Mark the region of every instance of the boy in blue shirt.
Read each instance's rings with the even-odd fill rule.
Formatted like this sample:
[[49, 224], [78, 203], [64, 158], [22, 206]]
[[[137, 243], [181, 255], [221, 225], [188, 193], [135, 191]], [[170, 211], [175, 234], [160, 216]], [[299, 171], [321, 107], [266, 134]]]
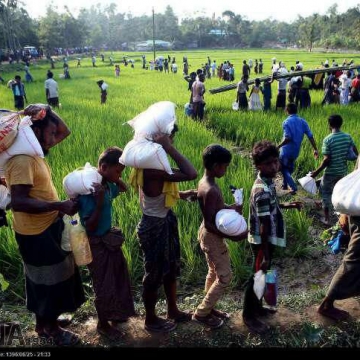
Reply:
[[318, 150], [312, 133], [306, 121], [297, 115], [297, 106], [293, 102], [286, 105], [286, 111], [289, 116], [283, 123], [283, 141], [278, 145], [278, 149], [280, 149], [280, 158], [281, 170], [283, 177], [283, 182], [282, 189], [287, 190], [290, 185], [292, 195], [295, 195], [297, 190], [297, 186], [291, 175], [294, 171], [295, 166], [295, 162], [299, 155], [302, 141], [305, 134], [306, 134], [314, 150], [314, 157], [318, 158]]
[[87, 233], [94, 261], [88, 265], [93, 282], [95, 297], [95, 305], [98, 315], [97, 332], [115, 341], [121, 334], [116, 328], [116, 323], [127, 321], [128, 317], [135, 315], [134, 307], [127, 264], [121, 248], [124, 239], [120, 229], [112, 227], [112, 200], [118, 196], [120, 192], [126, 191], [127, 187], [121, 179], [121, 174], [125, 166], [119, 163], [119, 159], [123, 151], [117, 147], [110, 147], [100, 155], [98, 163], [98, 171], [102, 176], [102, 183], [93, 183], [94, 190], [92, 194], [79, 196], [79, 213], [81, 222]]

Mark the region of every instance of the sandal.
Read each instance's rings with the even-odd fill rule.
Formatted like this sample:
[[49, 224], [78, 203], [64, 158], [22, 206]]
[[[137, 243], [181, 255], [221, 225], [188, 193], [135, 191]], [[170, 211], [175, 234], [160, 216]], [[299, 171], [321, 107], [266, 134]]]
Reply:
[[226, 312], [220, 310], [214, 309], [212, 309], [211, 314], [221, 319], [228, 319], [230, 318], [230, 314]]
[[204, 317], [202, 317], [198, 315], [195, 313], [192, 317], [192, 319], [209, 327], [212, 329], [216, 329], [221, 327], [224, 323], [225, 322], [221, 319], [211, 314], [211, 313]]
[[193, 313], [190, 311], [183, 311], [185, 312], [179, 311], [178, 315], [175, 317], [170, 317], [168, 314], [167, 319], [174, 321], [176, 323], [181, 323], [191, 321]]
[[46, 337], [53, 340], [54, 344], [54, 345], [61, 346], [72, 346], [77, 344], [80, 342], [80, 338], [74, 333], [70, 331], [61, 329], [57, 332], [55, 333], [51, 333], [44, 329], [44, 333], [40, 336]]
[[335, 321], [341, 321], [345, 320], [350, 316], [348, 312], [343, 310], [338, 309], [334, 307], [326, 309], [322, 308], [320, 308], [318, 309], [318, 313]]
[[162, 321], [152, 324], [146, 324], [144, 325], [144, 329], [150, 332], [165, 333], [170, 332], [176, 329], [177, 325], [175, 322], [169, 321], [162, 319], [161, 318]]

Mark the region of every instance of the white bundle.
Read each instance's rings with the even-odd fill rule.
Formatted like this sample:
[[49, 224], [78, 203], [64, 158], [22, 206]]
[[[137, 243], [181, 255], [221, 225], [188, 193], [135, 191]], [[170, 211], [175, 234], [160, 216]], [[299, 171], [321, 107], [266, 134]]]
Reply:
[[351, 215], [356, 216], [360, 216], [360, 169], [354, 171], [348, 175], [337, 182], [333, 190], [332, 197], [332, 203], [336, 211], [343, 214]]
[[5, 210], [6, 210], [7, 205], [11, 202], [11, 198], [10, 193], [7, 187], [3, 185], [0, 185], [0, 209]]
[[217, 229], [226, 235], [231, 236], [236, 236], [247, 230], [247, 225], [245, 219], [239, 213], [232, 209], [221, 209], [216, 215], [215, 221]]
[[165, 171], [170, 174], [173, 174], [167, 155], [165, 151], [160, 144], [155, 143], [145, 139], [140, 140], [133, 140], [128, 143], [125, 147], [119, 161], [123, 165], [141, 169], [154, 169], [161, 170]]
[[93, 183], [102, 183], [102, 177], [98, 172], [97, 168], [93, 167], [88, 161], [83, 168], [77, 169], [65, 176], [63, 180], [63, 186], [65, 191], [69, 198], [75, 197], [79, 195], [87, 195], [91, 193], [93, 189]]
[[160, 133], [166, 134], [170, 135], [174, 127], [176, 121], [175, 106], [176, 106], [173, 102], [167, 101], [160, 101], [150, 106], [148, 109], [141, 113], [133, 119], [127, 122], [135, 131], [134, 139], [140, 139], [145, 138], [152, 139], [153, 135]]
[[266, 276], [263, 270], [258, 270], [254, 275], [254, 283], [253, 288], [254, 292], [260, 301], [263, 296], [265, 291], [266, 281]]
[[298, 181], [305, 191], [306, 191], [311, 194], [315, 195], [317, 192], [317, 188], [315, 179], [310, 176], [311, 174], [312, 173], [308, 173], [305, 177], [298, 179]]
[[12, 145], [6, 150], [0, 153], [0, 174], [3, 174], [5, 165], [10, 158], [17, 155], [24, 155], [44, 157], [43, 151], [39, 142], [33, 131], [30, 126], [32, 123], [30, 117], [26, 115], [21, 121], [18, 129], [18, 133]]

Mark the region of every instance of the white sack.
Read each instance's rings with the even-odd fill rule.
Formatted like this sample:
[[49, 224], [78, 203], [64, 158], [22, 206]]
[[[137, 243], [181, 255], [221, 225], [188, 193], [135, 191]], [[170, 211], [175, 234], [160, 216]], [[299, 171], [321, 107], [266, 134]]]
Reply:
[[333, 190], [332, 197], [332, 203], [336, 211], [344, 214], [356, 216], [360, 216], [360, 169], [354, 171], [337, 182]]
[[298, 181], [305, 191], [306, 191], [311, 194], [315, 195], [317, 192], [317, 188], [315, 179], [310, 176], [310, 174], [309, 172], [306, 176], [300, 179], [298, 179]]
[[83, 168], [75, 170], [64, 177], [63, 182], [63, 186], [65, 191], [69, 198], [75, 197], [79, 195], [87, 195], [91, 193], [93, 189], [92, 183], [102, 183], [102, 177], [99, 173], [97, 169], [87, 162]]
[[119, 160], [123, 165], [141, 169], [154, 169], [161, 170], [165, 171], [170, 174], [173, 174], [167, 155], [165, 151], [160, 144], [155, 143], [145, 139], [140, 140], [133, 140], [128, 143], [125, 147], [123, 151], [122, 155]]
[[176, 105], [172, 102], [168, 101], [161, 101], [152, 105], [146, 110], [138, 115], [133, 119], [127, 122], [135, 131], [134, 139], [138, 139], [145, 138], [152, 139], [154, 134], [161, 133], [170, 135], [176, 121], [175, 108]]
[[236, 236], [243, 232], [247, 230], [247, 225], [244, 217], [234, 210], [232, 209], [221, 209], [216, 215], [215, 223], [218, 230], [227, 235], [232, 236]]
[[253, 289], [256, 295], [259, 300], [263, 297], [265, 290], [266, 280], [266, 276], [263, 270], [258, 270], [254, 275], [254, 282]]
[[32, 123], [30, 117], [26, 115], [21, 121], [19, 127], [17, 136], [14, 142], [10, 147], [10, 148], [0, 153], [0, 174], [4, 174], [4, 167], [8, 160], [14, 156], [19, 155], [27, 155], [35, 157], [36, 156], [43, 158], [44, 156], [42, 149], [39, 142], [30, 126]]

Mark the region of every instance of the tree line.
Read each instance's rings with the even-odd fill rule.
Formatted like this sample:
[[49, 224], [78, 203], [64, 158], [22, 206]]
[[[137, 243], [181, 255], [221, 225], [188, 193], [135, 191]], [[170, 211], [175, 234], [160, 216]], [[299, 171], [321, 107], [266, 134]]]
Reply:
[[[177, 48], [187, 48], [191, 44], [203, 48], [211, 48], [222, 47], [226, 48], [267, 47], [272, 47], [276, 45], [295, 46], [311, 49], [316, 47], [360, 49], [360, 5], [349, 9], [343, 13], [339, 13], [335, 3], [322, 15], [316, 13], [306, 17], [299, 16], [292, 22], [285, 22], [272, 19], [268, 19], [261, 21], [254, 21], [228, 10], [217, 17], [196, 16], [179, 19], [169, 5], [163, 13], [155, 13], [155, 38], [171, 42]], [[45, 15], [37, 19], [31, 18], [21, 2], [16, 0], [0, 0], [0, 49], [18, 49], [26, 45], [42, 47], [45, 51], [50, 52], [55, 48], [64, 48], [89, 47], [116, 50], [129, 47], [136, 42], [152, 39], [153, 35], [153, 22], [152, 15], [134, 16], [130, 13], [121, 13], [117, 11], [117, 6], [114, 2], [107, 5], [98, 4], [89, 8], [82, 8], [77, 16], [73, 15], [68, 7], [64, 6], [61, 13], [53, 4], [48, 6]]]

